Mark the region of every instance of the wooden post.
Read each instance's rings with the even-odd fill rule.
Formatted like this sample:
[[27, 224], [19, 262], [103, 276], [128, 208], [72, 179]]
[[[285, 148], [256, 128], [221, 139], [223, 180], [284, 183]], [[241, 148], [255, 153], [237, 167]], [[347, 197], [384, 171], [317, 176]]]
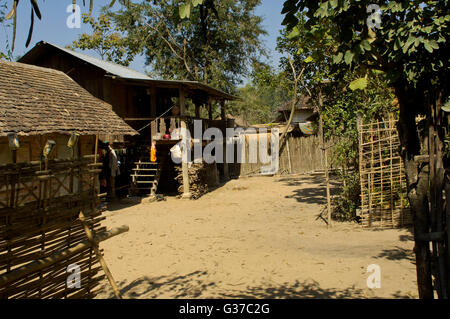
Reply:
[[223, 123], [224, 121], [224, 125], [223, 127], [225, 128], [223, 133], [224, 139], [223, 146], [224, 144], [223, 159], [223, 171], [225, 181], [230, 179], [229, 174], [229, 169], [227, 161], [227, 142], [226, 129], [228, 125], [227, 126], [226, 110], [225, 101], [221, 99], [220, 103], [221, 107], [221, 116]]
[[327, 150], [325, 147], [325, 142], [323, 124], [322, 114], [323, 106], [322, 93], [320, 88], [319, 93], [319, 109], [320, 107], [319, 114], [319, 124], [320, 130], [319, 135], [320, 133], [321, 147], [323, 152], [324, 158], [326, 186], [327, 206], [327, 228], [328, 228], [332, 227], [331, 212], [331, 204], [330, 185], [329, 176], [328, 161], [328, 157]]
[[[150, 116], [151, 118], [155, 118], [158, 116], [156, 115], [157, 109], [157, 93], [156, 86], [152, 85], [150, 89], [151, 94], [150, 99], [151, 104], [150, 107]], [[155, 120], [151, 122], [150, 127], [150, 141], [153, 141], [153, 137], [157, 134], [158, 129], [156, 120]]]
[[[188, 170], [187, 155], [185, 158], [184, 154], [188, 151], [185, 149], [189, 146], [189, 142], [183, 135], [182, 140], [186, 142], [182, 144], [182, 149], [183, 154], [182, 161], [182, 167], [183, 187], [183, 193], [182, 198], [185, 199], [189, 199], [191, 198], [190, 187], [190, 183]], [[186, 122], [182, 119], [181, 124], [182, 132], [187, 129], [186, 126]]]
[[210, 99], [208, 103], [208, 116], [209, 120], [212, 120], [213, 119], [212, 108], [212, 100]]
[[196, 118], [200, 118], [200, 106], [199, 102], [196, 102], [195, 105], [195, 116]]
[[[182, 139], [185, 143], [183, 143], [182, 148], [183, 155], [182, 161], [182, 166], [183, 188], [183, 192], [182, 199], [191, 199], [190, 187], [190, 183], [189, 178], [187, 156], [183, 156], [188, 150], [187, 150], [190, 141], [187, 140], [187, 136], [183, 136]], [[180, 112], [181, 116], [185, 116], [185, 93], [182, 87], [180, 87], [179, 92]], [[186, 122], [183, 117], [180, 124], [182, 132], [187, 130]]]
[[360, 178], [361, 200], [361, 213], [363, 213], [362, 209], [367, 199], [365, 195], [364, 181], [363, 174], [364, 176], [363, 155], [363, 136], [362, 115], [358, 111], [357, 116], [357, 127], [358, 131], [359, 157], [359, 170]]
[[186, 112], [185, 105], [185, 92], [182, 86], [180, 86], [179, 91], [179, 98], [180, 110], [180, 114], [181, 116], [185, 116]]
[[96, 137], [95, 144], [94, 163], [95, 165], [97, 162], [97, 158], [98, 154], [97, 156], [98, 150], [98, 145], [99, 135], [97, 132]]
[[94, 236], [92, 232], [86, 223], [84, 215], [81, 211], [79, 214], [79, 218], [83, 226], [86, 235], [92, 246], [101, 265], [112, 287], [115, 294], [118, 299], [122, 299], [119, 290], [111, 273], [99, 249], [99, 247], [94, 238]]
[[156, 86], [154, 85], [152, 85], [150, 89], [151, 94], [150, 99], [151, 104], [150, 107], [150, 117], [156, 117], [157, 105], [157, 93]]
[[17, 150], [13, 149], [15, 150], [12, 150], [12, 161], [13, 163], [17, 163]]
[[[326, 186], [327, 206], [327, 220], [328, 222], [327, 227], [330, 228], [332, 227], [331, 210], [331, 204], [330, 183], [329, 175], [328, 162], [328, 157], [327, 150], [325, 147], [324, 143], [322, 144], [324, 157], [325, 165], [325, 170]], [[322, 141], [324, 141], [323, 122], [322, 118], [321, 116], [322, 136]]]
[[[11, 186], [10, 203], [10, 207], [15, 207], [16, 198], [16, 175], [11, 175], [11, 180], [10, 178]], [[17, 163], [17, 150], [12, 150], [12, 159], [13, 163]]]
[[290, 150], [289, 142], [289, 138], [287, 135], [286, 139], [286, 143], [288, 160], [289, 174], [292, 174], [292, 166]]
[[[377, 121], [377, 136], [376, 136], [378, 140], [378, 151], [380, 170], [380, 210], [379, 208], [380, 216], [380, 221], [381, 227], [383, 227], [384, 207], [384, 190], [383, 169], [383, 162], [382, 145], [381, 141], [383, 136], [380, 127], [380, 123], [378, 119]], [[392, 214], [391, 217], [392, 226], [394, 229], [394, 217]]]
[[[93, 177], [94, 179], [94, 192], [96, 191], [98, 195], [100, 192], [100, 179], [98, 174], [97, 174]], [[97, 164], [98, 150], [99, 133], [97, 133], [95, 139], [95, 147], [94, 160], [94, 164]], [[71, 173], [71, 178], [73, 178], [73, 176]], [[71, 183], [72, 185], [72, 180]], [[72, 149], [74, 149], [73, 147]]]
[[220, 101], [221, 109], [221, 116], [222, 120], [226, 121], [226, 110], [225, 101], [223, 100]]
[[[389, 171], [390, 185], [390, 207], [392, 219], [393, 224], [394, 222], [394, 202], [393, 195], [394, 197], [393, 188], [394, 184], [393, 179], [393, 153], [392, 136], [392, 117], [390, 113], [389, 116], [388, 124], [389, 134], [389, 165], [390, 173]], [[400, 211], [401, 221], [400, 226], [403, 226], [403, 221], [402, 217], [403, 213], [404, 212]], [[400, 179], [399, 186], [399, 193], [402, 194], [402, 190], [401, 181]]]

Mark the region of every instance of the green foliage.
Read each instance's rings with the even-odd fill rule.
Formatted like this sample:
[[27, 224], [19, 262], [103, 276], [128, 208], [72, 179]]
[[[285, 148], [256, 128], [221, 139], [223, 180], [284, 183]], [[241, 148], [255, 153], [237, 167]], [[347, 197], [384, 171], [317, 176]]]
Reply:
[[191, 11], [191, 7], [194, 8], [198, 6], [199, 5], [203, 4], [204, 0], [186, 0], [185, 3], [180, 4], [179, 10], [179, 14], [181, 19], [188, 18], [190, 17]]
[[363, 73], [368, 69], [378, 69], [384, 71], [388, 80], [393, 85], [400, 85], [404, 83], [413, 88], [421, 89], [423, 94], [425, 90], [432, 90], [438, 87], [443, 88], [448, 85], [448, 55], [449, 49], [448, 40], [450, 15], [448, 10], [449, 6], [448, 0], [436, 1], [383, 1], [380, 5], [382, 13], [381, 28], [373, 30], [367, 26], [368, 15], [367, 8], [374, 1], [368, 0], [321, 1], [311, 0], [285, 0], [283, 11], [286, 15], [283, 23], [288, 26], [288, 30], [294, 30], [302, 20], [297, 16], [300, 11], [308, 18], [304, 26], [309, 32], [310, 39], [318, 36], [323, 25], [332, 25], [334, 30], [330, 34], [337, 45], [333, 60], [335, 70], [345, 72], [348, 66], [358, 70]]
[[123, 39], [127, 44], [127, 50], [133, 54], [144, 54], [148, 63], [154, 71], [156, 76], [167, 79], [183, 79], [201, 81], [230, 92], [234, 90], [235, 85], [241, 83], [241, 78], [249, 73], [248, 67], [254, 61], [259, 59], [264, 51], [259, 36], [266, 33], [261, 27], [262, 18], [254, 14], [255, 7], [260, 4], [260, 0], [217, 0], [192, 1], [188, 15], [183, 14], [183, 18], [180, 17], [180, 6], [187, 4], [185, 0], [136, 1], [118, 0], [122, 7], [114, 12], [110, 9], [105, 12], [112, 20], [123, 35]]
[[[367, 79], [367, 87], [363, 90], [342, 90], [336, 98], [327, 102], [322, 114], [324, 125], [326, 139], [332, 142], [338, 137], [337, 142], [333, 145], [332, 152], [331, 162], [334, 167], [342, 168], [346, 171], [352, 171], [347, 175], [342, 175], [341, 178], [344, 186], [334, 202], [334, 209], [336, 217], [341, 221], [345, 217], [352, 221], [356, 216], [356, 210], [360, 204], [360, 189], [359, 180], [355, 177], [359, 175], [359, 153], [357, 119], [357, 114], [360, 114], [362, 121], [370, 121], [387, 118], [388, 114], [396, 114], [399, 110], [392, 106], [393, 96], [392, 90], [388, 87], [387, 82], [382, 75], [373, 75]], [[346, 78], [352, 76], [349, 73]]]
[[[306, 0], [285, 0], [283, 10], [285, 17], [283, 24], [287, 26], [286, 32], [293, 38], [301, 39], [297, 48], [299, 53], [308, 54], [304, 47], [310, 47], [310, 43], [320, 43], [327, 39], [331, 43], [326, 62], [328, 66], [326, 74], [328, 79], [340, 80], [333, 83], [336, 96], [326, 94], [325, 108], [323, 116], [326, 133], [340, 137], [340, 141], [333, 148], [334, 153], [333, 160], [335, 164], [341, 163], [357, 167], [356, 146], [357, 136], [355, 116], [357, 111], [367, 118], [380, 116], [391, 107], [389, 103], [394, 91], [399, 100], [402, 150], [403, 157], [409, 159], [420, 153], [420, 149], [426, 147], [415, 124], [414, 118], [421, 113], [430, 116], [432, 105], [447, 101], [449, 95], [448, 60], [449, 45], [448, 40], [450, 15], [448, 0], [434, 1], [379, 1], [382, 13], [380, 28], [371, 29], [368, 25], [368, 6], [375, 2], [371, 0], [332, 0], [328, 1]], [[336, 216], [344, 216], [356, 208], [352, 205], [360, 199], [353, 195], [358, 192], [356, 187], [353, 192], [343, 190], [336, 203]], [[405, 165], [409, 175], [417, 174], [417, 170], [412, 166]], [[342, 90], [342, 82], [347, 83], [351, 81], [350, 90]]]
[[368, 82], [367, 78], [363, 77], [365, 78], [359, 78], [355, 80], [350, 83], [349, 88], [354, 91], [355, 90], [362, 90], [366, 88], [368, 84]]
[[[387, 86], [387, 82], [382, 75], [374, 75], [368, 78], [367, 86], [365, 90], [357, 90], [355, 91], [344, 89], [333, 99], [327, 102], [323, 111], [322, 116], [324, 123], [325, 133], [325, 137], [331, 141], [333, 137], [338, 136], [339, 140], [333, 148], [333, 155], [332, 160], [334, 165], [338, 167], [345, 167], [357, 170], [359, 166], [358, 145], [357, 114], [359, 113], [363, 122], [385, 119], [390, 114], [396, 114], [399, 110], [391, 105], [394, 98], [392, 90]], [[352, 77], [349, 73], [348, 77]]]
[[[296, 23], [292, 28], [283, 30], [278, 41], [278, 47], [280, 51], [289, 53], [294, 56], [294, 64], [297, 70], [305, 68], [304, 80], [301, 88], [302, 94], [312, 95], [314, 101], [321, 114], [324, 130], [325, 139], [332, 149], [331, 166], [344, 169], [347, 173], [340, 176], [344, 186], [334, 202], [334, 217], [340, 220], [356, 218], [356, 208], [359, 204], [360, 188], [358, 183], [359, 167], [357, 113], [361, 114], [363, 120], [381, 119], [389, 113], [398, 112], [392, 106], [393, 92], [387, 83], [386, 74], [366, 69], [358, 70], [351, 68], [355, 54], [350, 50], [339, 52], [339, 43], [334, 36], [337, 29], [337, 24], [323, 21], [314, 25], [309, 25], [308, 12], [298, 12], [294, 15]], [[324, 4], [317, 7], [320, 15], [326, 14], [325, 8], [332, 8], [338, 4], [334, 2], [328, 6]], [[365, 41], [362, 45], [365, 50], [371, 50], [369, 41]], [[283, 67], [288, 73], [289, 67], [286, 60], [282, 60]], [[319, 91], [324, 105], [319, 110]], [[334, 64], [346, 65], [341, 69], [337, 69]]]
[[250, 124], [257, 124], [268, 123], [275, 119], [275, 109], [285, 102], [289, 100], [289, 84], [285, 73], [276, 71], [267, 64], [255, 63], [253, 67], [251, 82], [244, 87], [238, 89], [239, 100], [229, 103], [228, 109], [231, 111], [232, 115], [240, 117], [243, 120]]
[[342, 175], [340, 176], [343, 181], [343, 186], [340, 195], [333, 198], [332, 206], [333, 208], [332, 213], [332, 217], [334, 220], [343, 221], [355, 220], [356, 216], [356, 211], [360, 206], [361, 203], [360, 196], [361, 189], [360, 188], [359, 171], [352, 171]]
[[90, 25], [92, 29], [92, 34], [81, 34], [72, 44], [71, 48], [78, 48], [84, 50], [93, 50], [99, 54], [103, 60], [109, 61], [127, 66], [131, 63], [134, 57], [133, 51], [128, 49], [128, 43], [122, 36], [119, 29], [113, 24], [110, 16], [101, 13], [98, 19], [84, 13], [83, 18], [83, 22]]

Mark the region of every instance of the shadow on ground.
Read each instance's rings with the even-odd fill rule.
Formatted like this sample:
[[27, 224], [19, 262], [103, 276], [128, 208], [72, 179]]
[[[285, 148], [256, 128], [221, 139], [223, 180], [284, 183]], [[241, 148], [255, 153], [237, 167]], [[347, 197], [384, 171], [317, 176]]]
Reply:
[[382, 251], [379, 255], [375, 256], [377, 258], [384, 258], [390, 260], [396, 261], [401, 260], [407, 260], [415, 264], [415, 260], [414, 253], [411, 249], [406, 249], [398, 246], [393, 249], [386, 249]]
[[[119, 283], [120, 290], [123, 298], [137, 299], [164, 298], [180, 299], [213, 297], [214, 298], [247, 299], [302, 299], [315, 298], [322, 299], [345, 298], [366, 298], [368, 297], [363, 290], [354, 288], [328, 289], [322, 288], [317, 282], [312, 280], [303, 282], [296, 281], [292, 283], [287, 283], [280, 285], [268, 282], [258, 286], [234, 287], [230, 284], [225, 283], [221, 283], [219, 288], [215, 282], [209, 281], [207, 271], [198, 271], [184, 275], [178, 275], [155, 277], [151, 278], [144, 276], [130, 283], [122, 282]], [[115, 298], [112, 293], [106, 298]], [[214, 290], [214, 294], [210, 289]]]
[[[323, 176], [298, 176], [294, 177], [288, 177], [280, 178], [279, 182], [285, 183], [285, 185], [290, 186], [296, 186], [300, 188], [294, 190], [293, 194], [285, 196], [285, 198], [293, 198], [300, 202], [310, 204], [318, 204], [323, 205], [327, 203], [326, 192], [326, 187], [325, 180]], [[339, 190], [340, 183], [334, 180], [330, 180], [330, 191], [332, 196], [337, 194]], [[317, 184], [317, 187], [310, 187], [311, 183], [312, 184]], [[301, 187], [307, 184], [309, 187]]]
[[141, 204], [144, 197], [136, 196], [132, 196], [134, 197], [118, 198], [116, 199], [103, 202], [101, 205], [106, 206], [108, 211], [115, 211], [123, 209], [130, 207], [139, 205]]

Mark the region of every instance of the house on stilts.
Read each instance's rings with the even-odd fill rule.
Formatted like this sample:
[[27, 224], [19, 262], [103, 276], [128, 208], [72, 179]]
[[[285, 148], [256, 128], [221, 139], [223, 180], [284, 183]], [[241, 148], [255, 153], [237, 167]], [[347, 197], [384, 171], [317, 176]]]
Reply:
[[[126, 231], [127, 227], [108, 231], [101, 225], [103, 209], [100, 205], [99, 182], [98, 177], [103, 168], [95, 157], [99, 133], [107, 138], [121, 138], [125, 135], [137, 135], [136, 131], [113, 112], [109, 104], [93, 96], [64, 73], [56, 70], [21, 63], [0, 61], [0, 295], [1, 299], [32, 298], [93, 298], [98, 293], [102, 279], [101, 267], [96, 257], [92, 242], [86, 237], [87, 229], [94, 234], [97, 241], [104, 240]], [[80, 271], [81, 289], [74, 289], [69, 286], [67, 275], [73, 265]]]
[[[157, 80], [126, 67], [97, 59], [85, 54], [77, 52], [45, 42], [40, 42], [21, 58], [20, 62], [56, 69], [65, 73], [94, 96], [112, 105], [112, 110], [129, 125], [140, 133], [138, 136], [127, 137], [123, 140], [113, 140], [114, 146], [121, 156], [121, 168], [122, 178], [118, 182], [116, 189], [122, 188], [127, 192], [139, 193], [143, 191], [169, 193], [182, 191], [184, 197], [190, 198], [192, 188], [197, 188], [189, 180], [189, 167], [179, 167], [171, 160], [170, 149], [181, 141], [176, 133], [183, 125], [192, 132], [194, 120], [202, 120], [202, 132], [211, 127], [219, 128], [225, 134], [226, 127], [234, 127], [233, 121], [226, 119], [226, 102], [236, 98], [232, 95], [199, 82], [175, 80]], [[210, 186], [216, 184], [219, 178], [227, 179], [229, 176], [227, 164], [214, 163], [200, 168], [208, 171], [205, 176], [220, 176], [205, 182]], [[153, 141], [156, 145], [157, 153], [157, 163], [150, 162], [150, 150]], [[221, 120], [216, 120], [214, 114], [221, 115]], [[177, 181], [182, 174], [182, 185]], [[205, 114], [203, 119], [200, 114]], [[199, 142], [205, 144], [203, 140]]]

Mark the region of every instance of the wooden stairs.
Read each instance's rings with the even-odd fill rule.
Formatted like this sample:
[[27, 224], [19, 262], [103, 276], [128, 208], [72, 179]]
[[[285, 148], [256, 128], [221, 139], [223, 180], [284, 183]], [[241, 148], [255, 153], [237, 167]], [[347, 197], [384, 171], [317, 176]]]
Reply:
[[132, 191], [135, 195], [139, 194], [143, 192], [149, 192], [150, 196], [156, 196], [158, 185], [160, 178], [161, 170], [160, 163], [154, 162], [144, 162], [140, 161], [135, 163], [136, 167], [133, 168], [132, 181]]

